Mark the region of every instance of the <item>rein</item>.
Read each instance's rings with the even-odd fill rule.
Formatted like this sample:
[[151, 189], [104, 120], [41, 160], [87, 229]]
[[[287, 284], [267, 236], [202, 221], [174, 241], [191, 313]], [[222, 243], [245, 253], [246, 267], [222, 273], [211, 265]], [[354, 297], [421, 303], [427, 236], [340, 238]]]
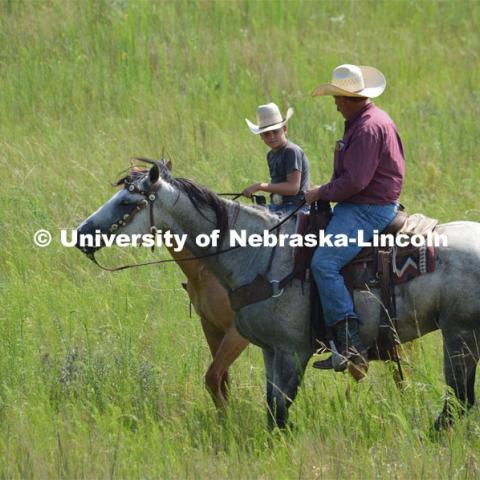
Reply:
[[[249, 197], [253, 203], [261, 206], [266, 204], [266, 197], [263, 195], [259, 195], [253, 194]], [[241, 191], [240, 193], [234, 192], [236, 193], [217, 193], [218, 196], [232, 196], [232, 202], [236, 200], [244, 194]]]
[[243, 195], [242, 193], [230, 193], [226, 192], [228, 193], [219, 193], [216, 195], [221, 196], [229, 196], [233, 197], [232, 200], [233, 201], [237, 200], [237, 199]]
[[[156, 195], [158, 188], [145, 191], [139, 189], [133, 184], [129, 184], [126, 188], [131, 192], [141, 194], [145, 199], [128, 214], [125, 214], [123, 218], [113, 224], [108, 231], [111, 233], [115, 232], [119, 226], [123, 226], [130, 222], [137, 213], [148, 206], [150, 207], [150, 231], [153, 235], [158, 231], [154, 223], [153, 205], [158, 195]], [[203, 255], [188, 257], [176, 260], [172, 259], [159, 260], [133, 264], [129, 264], [117, 267], [106, 267], [100, 264], [96, 258], [94, 252], [86, 253], [87, 257], [100, 268], [106, 271], [114, 272], [132, 268], [157, 264], [186, 261], [198, 260], [217, 256], [235, 250], [242, 245], [237, 245], [223, 250]], [[275, 225], [268, 230], [269, 234], [277, 229], [296, 214], [305, 204], [305, 199], [292, 212]], [[221, 195], [236, 195], [241, 196], [242, 194], [233, 193], [235, 194], [218, 194]]]

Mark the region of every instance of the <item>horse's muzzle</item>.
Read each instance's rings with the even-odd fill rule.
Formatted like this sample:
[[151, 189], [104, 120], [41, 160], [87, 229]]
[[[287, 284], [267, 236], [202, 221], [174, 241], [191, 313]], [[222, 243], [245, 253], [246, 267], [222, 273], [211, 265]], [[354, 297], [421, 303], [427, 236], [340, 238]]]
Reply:
[[78, 242], [75, 246], [85, 254], [90, 257], [97, 251], [102, 247], [83, 246], [81, 246]]
[[99, 240], [96, 238], [95, 233], [98, 229], [91, 221], [87, 220], [78, 227], [76, 231], [77, 236], [75, 246], [77, 248], [90, 257], [97, 251], [101, 249], [104, 245], [103, 241], [100, 236], [100, 244], [94, 243]]

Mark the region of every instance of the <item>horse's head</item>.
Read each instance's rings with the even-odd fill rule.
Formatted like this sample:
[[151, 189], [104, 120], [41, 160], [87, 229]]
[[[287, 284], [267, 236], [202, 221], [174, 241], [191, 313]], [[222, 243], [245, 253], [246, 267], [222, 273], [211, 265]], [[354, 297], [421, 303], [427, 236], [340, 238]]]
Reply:
[[137, 233], [146, 233], [152, 225], [148, 213], [153, 207], [157, 191], [160, 186], [162, 179], [167, 181], [171, 180], [171, 162], [160, 162], [139, 158], [139, 160], [152, 164], [150, 169], [132, 166], [128, 174], [115, 182], [114, 186], [123, 186], [122, 190], [118, 191], [115, 195], [77, 227], [77, 247], [89, 256], [104, 246], [103, 242], [99, 245], [82, 246], [79, 241], [81, 236], [86, 235], [106, 234], [114, 236], [124, 230], [126, 226], [135, 220]]

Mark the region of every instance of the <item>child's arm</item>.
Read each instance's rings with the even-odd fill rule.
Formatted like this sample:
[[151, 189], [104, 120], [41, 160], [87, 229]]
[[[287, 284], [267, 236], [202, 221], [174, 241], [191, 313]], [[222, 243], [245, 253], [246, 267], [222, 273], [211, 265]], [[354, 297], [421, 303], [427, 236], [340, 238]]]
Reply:
[[243, 190], [242, 194], [247, 197], [251, 197], [252, 194], [258, 191], [261, 191], [275, 194], [279, 194], [285, 196], [291, 196], [295, 195], [299, 192], [300, 188], [301, 180], [301, 171], [295, 170], [287, 175], [287, 181], [279, 183], [274, 184], [270, 183], [261, 182], [253, 184]]

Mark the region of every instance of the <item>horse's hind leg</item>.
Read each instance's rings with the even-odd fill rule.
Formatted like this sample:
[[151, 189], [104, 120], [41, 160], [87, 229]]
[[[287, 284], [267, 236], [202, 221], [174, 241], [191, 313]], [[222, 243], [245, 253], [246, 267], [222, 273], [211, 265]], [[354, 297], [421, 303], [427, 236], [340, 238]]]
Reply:
[[[464, 331], [461, 335], [457, 334], [452, 336], [447, 332], [443, 332], [444, 340], [444, 372], [447, 385], [452, 388], [460, 405], [461, 409], [458, 413], [462, 414], [474, 405], [475, 397], [474, 393], [476, 368], [480, 355], [480, 331]], [[443, 410], [435, 423], [435, 428], [440, 429], [444, 427], [449, 426], [453, 423], [454, 413], [454, 407], [447, 398]]]
[[295, 398], [304, 373], [308, 358], [300, 358], [294, 354], [276, 350], [274, 354], [273, 367], [273, 378], [270, 411], [273, 415], [274, 422], [280, 428], [286, 428], [288, 419], [288, 410]]

